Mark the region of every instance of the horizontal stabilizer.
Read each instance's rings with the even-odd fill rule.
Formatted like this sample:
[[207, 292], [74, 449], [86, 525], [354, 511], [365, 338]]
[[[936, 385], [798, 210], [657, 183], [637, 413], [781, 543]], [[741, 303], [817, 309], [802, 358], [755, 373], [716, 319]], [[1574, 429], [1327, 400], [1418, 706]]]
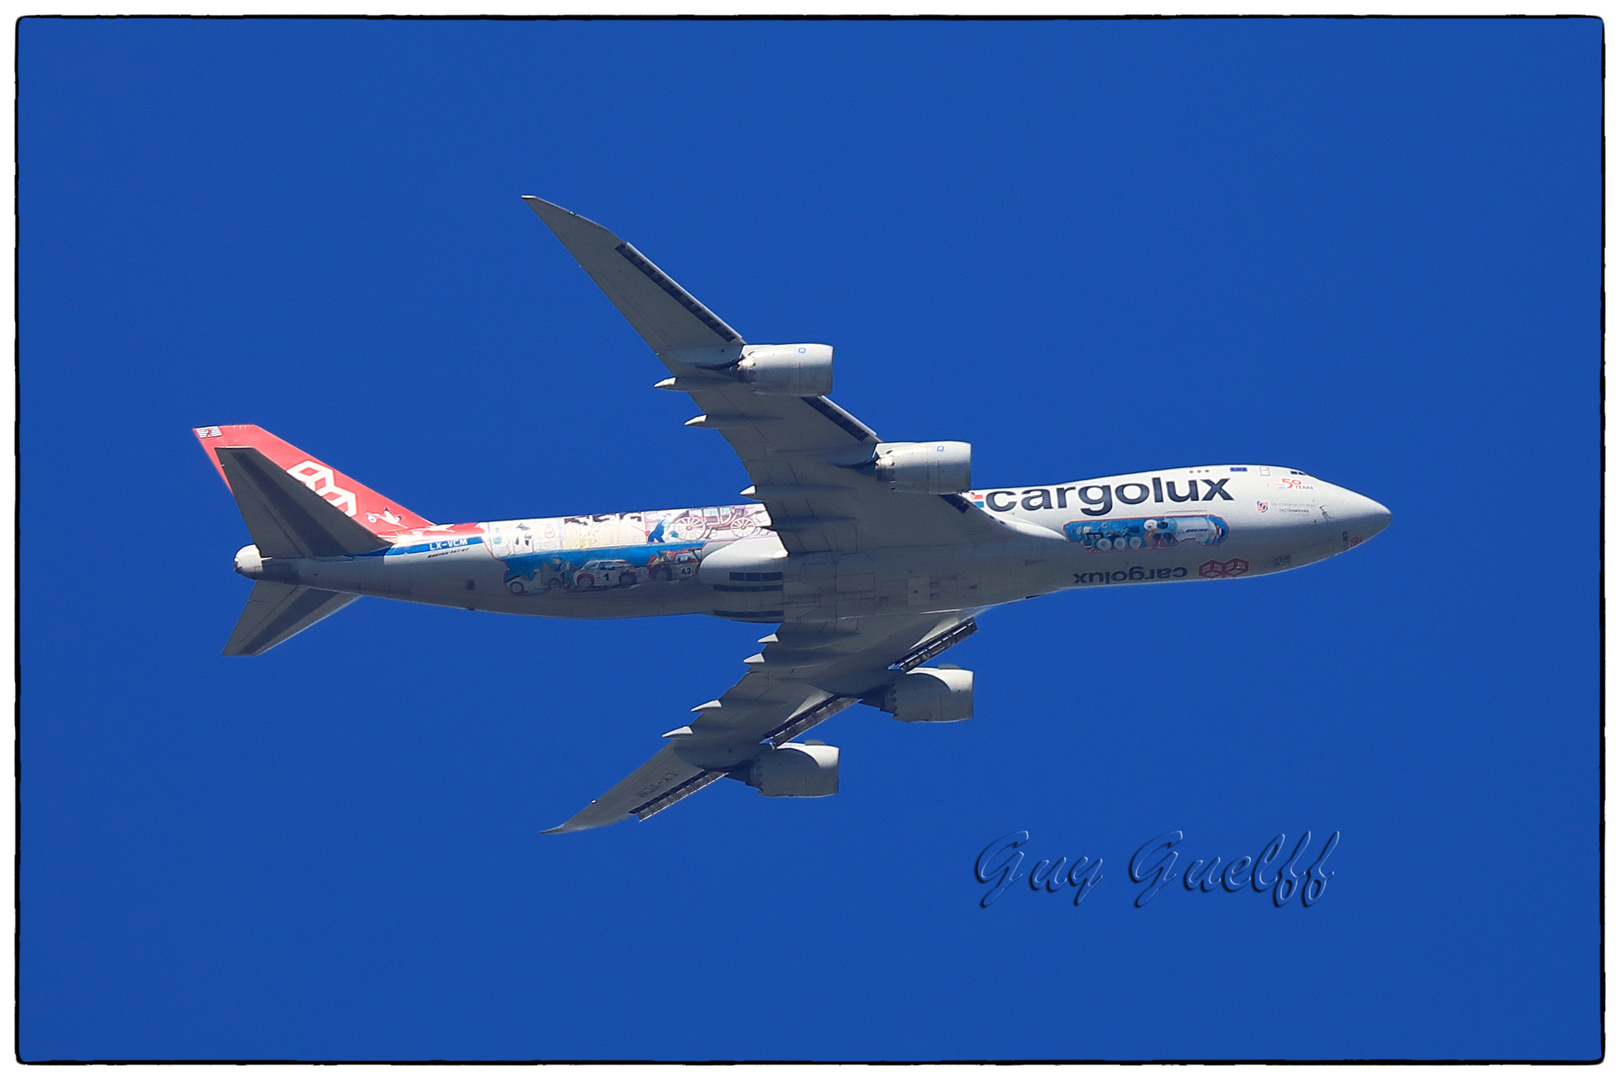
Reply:
[[267, 558], [310, 558], [361, 554], [390, 546], [333, 504], [279, 468], [257, 448], [221, 446], [214, 451], [260, 555]]
[[253, 656], [264, 652], [330, 615], [357, 599], [358, 595], [264, 581], [255, 583], [247, 604], [224, 650], [226, 656]]

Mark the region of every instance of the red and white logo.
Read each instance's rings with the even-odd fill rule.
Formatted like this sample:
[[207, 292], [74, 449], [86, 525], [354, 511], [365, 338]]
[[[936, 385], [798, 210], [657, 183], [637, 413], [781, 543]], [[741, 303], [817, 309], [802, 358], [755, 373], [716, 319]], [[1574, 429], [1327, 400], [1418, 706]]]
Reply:
[[288, 474], [299, 480], [316, 493], [351, 517], [357, 513], [357, 501], [354, 492], [341, 487], [335, 482], [333, 470], [312, 460], [306, 460], [288, 469]]
[[1198, 573], [1201, 577], [1210, 578], [1221, 578], [1239, 576], [1249, 571], [1249, 564], [1245, 559], [1235, 558], [1224, 562], [1212, 560], [1200, 565]]

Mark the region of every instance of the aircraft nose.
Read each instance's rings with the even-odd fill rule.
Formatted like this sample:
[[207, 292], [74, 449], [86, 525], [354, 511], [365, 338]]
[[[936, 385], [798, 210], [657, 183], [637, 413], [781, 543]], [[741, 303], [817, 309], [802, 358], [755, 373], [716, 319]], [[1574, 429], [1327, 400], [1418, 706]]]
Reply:
[[1387, 527], [1393, 518], [1388, 508], [1374, 500], [1351, 492], [1347, 509], [1351, 531], [1364, 540], [1369, 539]]

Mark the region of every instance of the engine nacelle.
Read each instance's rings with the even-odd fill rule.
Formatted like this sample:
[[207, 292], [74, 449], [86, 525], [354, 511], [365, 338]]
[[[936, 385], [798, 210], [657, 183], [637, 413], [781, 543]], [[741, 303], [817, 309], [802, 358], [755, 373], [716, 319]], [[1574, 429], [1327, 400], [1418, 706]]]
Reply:
[[974, 713], [973, 673], [967, 670], [950, 668], [936, 669], [921, 667], [902, 675], [884, 691], [879, 707], [893, 715], [896, 720], [908, 722], [949, 722], [970, 719]]
[[832, 391], [833, 347], [822, 344], [795, 344], [791, 345], [761, 345], [744, 347], [737, 368], [743, 379], [758, 393], [770, 395], [787, 395], [803, 397], [824, 395]]
[[929, 443], [879, 443], [876, 449], [875, 465], [877, 474], [881, 479], [889, 481], [894, 491], [913, 493], [952, 494], [971, 489], [971, 445], [963, 442], [933, 442]]
[[839, 752], [837, 747], [821, 744], [802, 744], [789, 742], [776, 747], [749, 764], [745, 782], [769, 797], [817, 797], [834, 795], [838, 792]]

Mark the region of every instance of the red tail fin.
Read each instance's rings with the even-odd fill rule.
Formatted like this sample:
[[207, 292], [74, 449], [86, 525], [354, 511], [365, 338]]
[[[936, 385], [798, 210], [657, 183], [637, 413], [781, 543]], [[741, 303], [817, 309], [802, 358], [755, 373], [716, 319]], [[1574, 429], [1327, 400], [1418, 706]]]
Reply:
[[214, 448], [223, 446], [251, 447], [260, 451], [280, 468], [375, 533], [430, 527], [433, 523], [390, 500], [255, 425], [232, 425], [217, 427], [198, 427], [194, 432], [224, 480], [225, 474]]

